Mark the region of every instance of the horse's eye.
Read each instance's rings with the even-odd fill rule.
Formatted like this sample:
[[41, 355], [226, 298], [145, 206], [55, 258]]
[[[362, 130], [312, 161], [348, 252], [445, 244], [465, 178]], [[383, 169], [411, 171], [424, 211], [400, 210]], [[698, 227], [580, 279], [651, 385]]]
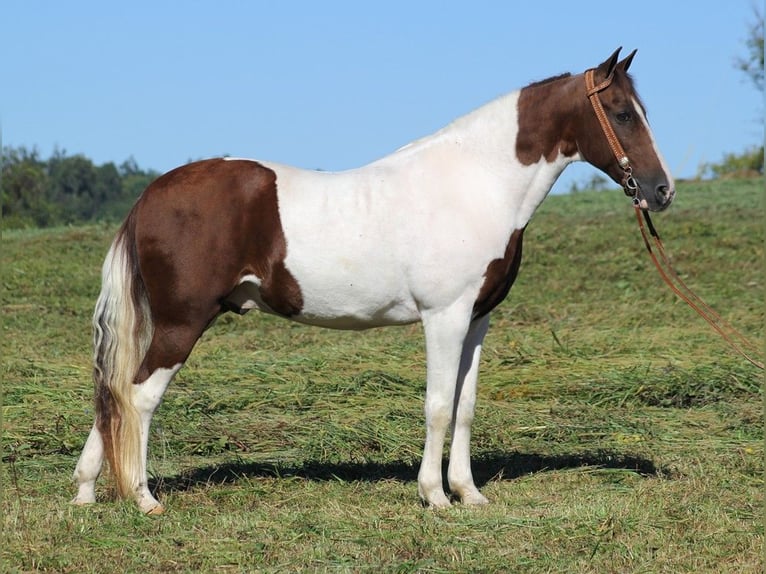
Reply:
[[616, 114], [616, 118], [619, 123], [626, 123], [632, 120], [632, 113], [629, 111], [623, 111]]

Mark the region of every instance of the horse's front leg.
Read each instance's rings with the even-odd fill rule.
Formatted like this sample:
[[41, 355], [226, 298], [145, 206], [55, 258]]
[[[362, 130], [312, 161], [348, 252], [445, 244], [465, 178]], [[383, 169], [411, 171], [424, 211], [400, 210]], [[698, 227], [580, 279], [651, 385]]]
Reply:
[[470, 321], [470, 308], [460, 305], [456, 305], [447, 309], [423, 314], [426, 345], [427, 379], [425, 403], [426, 437], [423, 457], [418, 477], [418, 491], [421, 498], [429, 505], [435, 507], [446, 507], [451, 504], [444, 492], [441, 468], [445, 436], [451, 422], [456, 385], [460, 362], [461, 353]]
[[453, 426], [448, 473], [448, 481], [451, 491], [459, 496], [464, 504], [487, 504], [488, 500], [480, 493], [474, 483], [471, 469], [470, 452], [471, 426], [474, 418], [479, 364], [482, 343], [489, 327], [489, 314], [475, 320], [471, 324], [463, 345], [453, 409]]

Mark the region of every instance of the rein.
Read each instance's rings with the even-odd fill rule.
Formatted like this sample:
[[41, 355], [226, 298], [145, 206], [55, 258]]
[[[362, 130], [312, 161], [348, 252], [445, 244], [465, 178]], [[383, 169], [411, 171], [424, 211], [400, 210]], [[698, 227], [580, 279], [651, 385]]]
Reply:
[[[598, 95], [612, 83], [613, 73], [601, 84], [595, 85], [594, 76], [595, 70], [591, 69], [585, 72], [586, 94], [592, 105], [611, 150], [625, 174], [621, 182], [626, 195], [632, 197], [638, 224], [646, 247], [654, 264], [662, 278], [672, 291], [696, 312], [735, 350], [754, 366], [763, 370], [765, 365], [751, 356], [758, 352], [757, 347], [709, 306], [686, 285], [673, 268], [667, 255], [662, 242], [652, 222], [648, 212], [639, 208], [638, 185], [633, 176], [630, 162], [611, 125]], [[647, 227], [659, 254], [659, 259], [654, 252], [647, 234]]]
[[[634, 205], [639, 227], [646, 247], [654, 264], [662, 278], [672, 291], [695, 311], [735, 350], [749, 362], [760, 369], [764, 369], [764, 364], [750, 356], [758, 351], [757, 347], [709, 306], [686, 285], [673, 268], [667, 255], [659, 235], [653, 225], [648, 212], [641, 210], [638, 206]], [[660, 256], [659, 260], [653, 250], [647, 235], [647, 226]], [[643, 219], [647, 222], [645, 228]], [[663, 263], [668, 270], [663, 269]]]

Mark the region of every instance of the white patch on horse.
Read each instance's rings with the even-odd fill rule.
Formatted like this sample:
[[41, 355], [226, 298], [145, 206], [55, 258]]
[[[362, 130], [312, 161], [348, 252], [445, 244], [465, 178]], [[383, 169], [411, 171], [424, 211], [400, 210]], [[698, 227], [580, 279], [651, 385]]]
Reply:
[[226, 301], [234, 307], [242, 314], [252, 309], [258, 309], [265, 312], [274, 313], [263, 300], [260, 293], [260, 288], [262, 279], [253, 274], [248, 274], [241, 278], [236, 288], [226, 296]]
[[462, 297], [477, 297], [487, 265], [494, 259], [502, 258], [511, 232], [525, 226], [563, 168], [577, 158], [560, 156], [553, 162], [542, 161], [529, 167], [521, 164], [515, 155], [518, 91], [503, 97], [456, 121], [435, 134], [407, 145], [393, 154], [361, 168], [334, 173], [309, 171], [278, 164], [261, 162], [277, 173], [278, 205], [288, 248], [285, 264], [300, 285], [304, 300], [302, 312], [295, 320], [316, 325], [343, 328], [363, 328], [410, 323], [421, 319], [423, 310], [445, 308]]
[[[642, 122], [650, 139], [654, 151], [665, 174], [667, 181], [668, 188], [671, 190], [675, 190], [674, 180], [670, 170], [655, 140], [654, 135], [650, 127], [643, 108], [635, 98], [631, 98], [633, 106]], [[642, 200], [642, 208], [647, 210], [648, 206], [645, 200]], [[672, 200], [672, 193], [669, 200]]]
[[141, 450], [142, 458], [140, 472], [141, 479], [134, 495], [139, 508], [145, 513], [158, 514], [163, 511], [163, 507], [154, 497], [148, 489], [147, 460], [148, 456], [148, 440], [152, 417], [162, 398], [170, 382], [183, 364], [179, 363], [170, 368], [157, 368], [144, 382], [133, 387], [132, 404], [139, 414], [141, 423]]
[[219, 158], [225, 161], [245, 161], [257, 163], [261, 163], [259, 162], [258, 162], [252, 158], [248, 158], [231, 156], [226, 156], [221, 158]]
[[78, 487], [78, 493], [71, 502], [77, 505], [91, 504], [96, 502], [95, 489], [95, 484], [103, 466], [104, 456], [104, 450], [102, 437], [95, 424], [94, 424], [87, 439], [73, 475], [73, 479], [76, 483]]

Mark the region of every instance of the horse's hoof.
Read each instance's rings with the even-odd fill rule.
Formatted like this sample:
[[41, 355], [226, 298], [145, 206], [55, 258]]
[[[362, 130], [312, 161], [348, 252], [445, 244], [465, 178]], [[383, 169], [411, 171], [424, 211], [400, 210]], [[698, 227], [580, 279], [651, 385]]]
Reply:
[[163, 504], [159, 504], [144, 512], [148, 515], [155, 516], [163, 514], [165, 510]]
[[462, 498], [462, 502], [464, 505], [475, 506], [481, 506], [489, 504], [489, 500], [485, 497], [479, 493], [472, 493]]
[[452, 505], [449, 499], [443, 494], [440, 496], [434, 496], [429, 500], [425, 501], [429, 509], [445, 509], [451, 507]]

